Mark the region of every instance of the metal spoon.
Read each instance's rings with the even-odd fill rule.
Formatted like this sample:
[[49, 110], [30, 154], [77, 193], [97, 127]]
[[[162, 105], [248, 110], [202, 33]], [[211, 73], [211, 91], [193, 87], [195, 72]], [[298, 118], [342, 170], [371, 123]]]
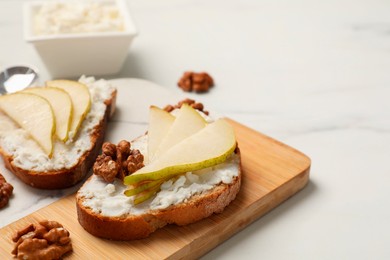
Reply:
[[33, 69], [29, 67], [25, 66], [13, 66], [7, 68], [0, 73], [0, 95], [11, 93], [24, 89], [30, 86], [36, 82], [38, 78], [38, 73]]

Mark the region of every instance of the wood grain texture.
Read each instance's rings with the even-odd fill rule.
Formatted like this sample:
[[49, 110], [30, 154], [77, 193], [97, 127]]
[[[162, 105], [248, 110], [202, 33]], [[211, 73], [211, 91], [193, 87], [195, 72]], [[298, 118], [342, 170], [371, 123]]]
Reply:
[[215, 214], [208, 218], [193, 224], [181, 227], [170, 225], [158, 230], [148, 238], [140, 240], [125, 242], [112, 241], [96, 238], [85, 231], [78, 223], [74, 195], [71, 195], [33, 213], [5, 227], [0, 230], [0, 259], [8, 259], [12, 257], [11, 252], [14, 245], [11, 238], [16, 231], [24, 227], [30, 223], [34, 223], [44, 219], [55, 220], [64, 225], [70, 231], [74, 251], [65, 259], [180, 259], [194, 259], [204, 254], [278, 205], [304, 187], [308, 181], [311, 161], [306, 155], [290, 147], [229, 119], [235, 129], [242, 156], [242, 167], [243, 171], [242, 186], [237, 198], [220, 214]]

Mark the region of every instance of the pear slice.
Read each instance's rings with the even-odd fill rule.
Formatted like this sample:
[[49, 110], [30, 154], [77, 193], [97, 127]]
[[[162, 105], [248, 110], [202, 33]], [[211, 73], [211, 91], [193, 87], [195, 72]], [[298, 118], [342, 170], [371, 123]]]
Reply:
[[50, 87], [35, 87], [33, 88], [28, 88], [22, 92], [26, 92], [38, 95], [46, 99], [50, 104], [53, 110], [55, 116], [56, 130], [56, 135], [61, 141], [65, 142], [68, 138], [68, 132], [69, 132], [72, 115], [72, 109], [73, 111], [72, 103], [71, 99], [68, 93], [62, 89], [58, 88]]
[[203, 129], [174, 146], [163, 154], [153, 162], [147, 165], [131, 175], [124, 178], [124, 184], [129, 185], [133, 185], [143, 181], [147, 181], [158, 180], [164, 178], [170, 178], [176, 175], [209, 167], [222, 163], [234, 152], [236, 145], [236, 141], [234, 131], [230, 124], [223, 119], [220, 119], [204, 127]]
[[46, 86], [59, 88], [62, 89], [68, 93], [72, 101], [73, 113], [69, 133], [69, 138], [73, 139], [76, 135], [82, 123], [90, 109], [91, 105], [91, 99], [88, 87], [85, 85], [76, 81], [66, 80], [54, 80], [46, 82]]
[[160, 187], [160, 185], [167, 180], [163, 178], [163, 179], [153, 181], [149, 181], [141, 183], [139, 186], [135, 186], [132, 188], [125, 191], [124, 194], [127, 196], [133, 196], [145, 191], [148, 190], [152, 189], [156, 187]]
[[160, 189], [160, 185], [156, 185], [158, 186], [155, 186], [136, 195], [134, 199], [134, 205], [137, 205], [149, 199], [155, 195]]
[[167, 133], [165, 137], [157, 148], [153, 157], [150, 161], [151, 162], [163, 154], [172, 147], [183, 140], [190, 136], [194, 134], [205, 127], [207, 123], [205, 119], [194, 109], [187, 104], [183, 104], [178, 113], [175, 120]]
[[147, 146], [149, 162], [150, 160], [151, 162], [157, 149], [161, 142], [167, 134], [173, 123], [176, 118], [168, 112], [155, 106], [151, 106], [149, 112], [149, 117], [148, 140], [148, 148]]
[[53, 150], [53, 138], [55, 131], [55, 121], [52, 109], [48, 101], [40, 96], [33, 94], [20, 92], [12, 94], [0, 96], [0, 109], [2, 110], [21, 127], [27, 131], [30, 135], [39, 145], [48, 156], [51, 157]]

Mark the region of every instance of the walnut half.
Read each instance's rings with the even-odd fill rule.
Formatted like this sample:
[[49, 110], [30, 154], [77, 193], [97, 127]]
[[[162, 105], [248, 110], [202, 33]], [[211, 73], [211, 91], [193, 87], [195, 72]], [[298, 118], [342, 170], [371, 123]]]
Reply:
[[113, 182], [116, 177], [123, 180], [125, 176], [133, 173], [144, 166], [143, 162], [144, 158], [139, 150], [131, 149], [131, 143], [125, 140], [122, 140], [116, 145], [109, 142], [105, 142], [102, 147], [102, 154], [98, 156], [94, 164], [93, 169], [94, 174], [98, 175], [102, 178], [107, 182]]
[[204, 72], [198, 73], [190, 71], [186, 71], [179, 80], [177, 84], [183, 91], [188, 92], [189, 92], [193, 91], [198, 93], [207, 92], [213, 85], [214, 87], [214, 81], [213, 79], [208, 73]]
[[209, 115], [209, 112], [204, 110], [204, 105], [201, 103], [199, 103], [192, 99], [187, 98], [180, 101], [175, 105], [168, 105], [164, 107], [164, 110], [168, 112], [170, 112], [174, 110], [175, 109], [179, 109], [184, 104], [186, 104], [197, 110], [202, 112], [206, 115]]
[[35, 224], [31, 224], [16, 233], [12, 240], [16, 243], [15, 247], [12, 253], [17, 259], [35, 259], [44, 260], [59, 259], [68, 252], [72, 251], [72, 247], [69, 232], [59, 223], [55, 221], [49, 221], [45, 220]]
[[0, 174], [0, 209], [6, 206], [8, 203], [13, 191], [13, 186], [5, 180], [5, 179], [1, 173]]

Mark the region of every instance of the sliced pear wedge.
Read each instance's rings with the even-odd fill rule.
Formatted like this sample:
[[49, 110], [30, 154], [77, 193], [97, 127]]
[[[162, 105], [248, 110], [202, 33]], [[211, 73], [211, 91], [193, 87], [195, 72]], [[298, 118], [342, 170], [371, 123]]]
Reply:
[[149, 190], [154, 188], [156, 187], [160, 187], [160, 185], [167, 179], [159, 179], [161, 180], [143, 182], [143, 183], [139, 185], [125, 191], [124, 194], [127, 196], [133, 196], [145, 191], [145, 190]]
[[83, 84], [76, 81], [66, 80], [55, 80], [46, 82], [46, 86], [59, 88], [62, 89], [68, 93], [72, 101], [73, 113], [70, 128], [69, 134], [69, 138], [75, 137], [82, 123], [90, 109], [91, 105], [91, 99], [89, 90], [87, 86]]
[[186, 104], [183, 104], [178, 113], [172, 125], [166, 135], [156, 150], [153, 158], [150, 158], [150, 162], [151, 162], [158, 158], [168, 150], [172, 147], [188, 137], [194, 134], [205, 127], [207, 123], [205, 119], [193, 108]]
[[35, 87], [33, 88], [29, 88], [23, 91], [24, 92], [35, 94], [44, 98], [49, 102], [53, 110], [55, 116], [56, 128], [56, 135], [58, 139], [64, 142], [68, 139], [68, 134], [72, 117], [73, 106], [72, 105], [72, 101], [68, 93], [62, 89], [58, 88], [50, 87]]
[[212, 123], [193, 135], [185, 139], [167, 151], [157, 159], [131, 175], [125, 177], [124, 184], [129, 185], [133, 185], [143, 181], [147, 181], [158, 180], [163, 178], [167, 179], [182, 173], [203, 169], [222, 163], [234, 152], [236, 145], [236, 141], [234, 131], [231, 125], [222, 118]]
[[12, 94], [0, 96], [0, 109], [2, 110], [21, 127], [27, 131], [30, 135], [39, 145], [48, 156], [51, 157], [53, 150], [53, 137], [55, 133], [55, 121], [53, 112], [50, 103], [45, 99], [37, 95], [28, 93], [22, 93], [21, 92]]
[[134, 201], [134, 205], [137, 205], [149, 199], [155, 195], [160, 189], [160, 185], [158, 185], [146, 190], [142, 191], [142, 192], [135, 195]]
[[149, 112], [149, 117], [148, 140], [148, 157], [149, 161], [152, 161], [156, 151], [161, 142], [167, 134], [172, 125], [176, 118], [168, 112], [155, 106], [151, 106]]

